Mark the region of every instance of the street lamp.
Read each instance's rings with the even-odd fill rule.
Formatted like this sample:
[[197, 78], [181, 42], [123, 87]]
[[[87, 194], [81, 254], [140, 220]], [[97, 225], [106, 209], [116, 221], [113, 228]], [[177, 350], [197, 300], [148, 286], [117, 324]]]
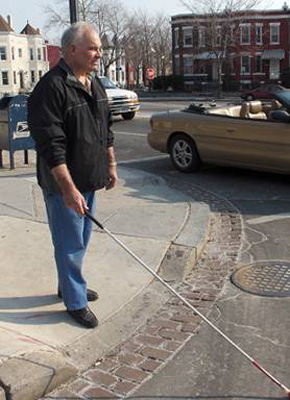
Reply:
[[70, 23], [72, 24], [78, 21], [78, 0], [69, 0], [70, 6]]

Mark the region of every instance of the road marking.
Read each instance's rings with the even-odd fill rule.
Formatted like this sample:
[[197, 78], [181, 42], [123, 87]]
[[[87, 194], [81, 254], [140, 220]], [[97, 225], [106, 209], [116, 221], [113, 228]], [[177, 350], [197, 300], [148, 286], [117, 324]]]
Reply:
[[132, 159], [120, 161], [117, 163], [121, 165], [123, 164], [136, 163], [146, 161], [151, 161], [164, 159], [170, 157], [167, 155], [157, 155], [159, 156], [154, 156], [141, 158], [137, 159]]
[[255, 218], [245, 221], [250, 224], [260, 224], [274, 221], [283, 219], [290, 218], [290, 213], [282, 213], [278, 214], [266, 216]]
[[124, 131], [114, 131], [115, 134], [127, 135], [136, 136], [145, 136], [148, 134], [146, 133], [143, 134], [139, 133], [123, 132]]

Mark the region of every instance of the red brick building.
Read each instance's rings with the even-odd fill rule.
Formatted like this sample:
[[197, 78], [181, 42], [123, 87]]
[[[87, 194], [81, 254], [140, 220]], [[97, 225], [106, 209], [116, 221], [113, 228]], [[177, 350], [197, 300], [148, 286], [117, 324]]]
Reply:
[[190, 14], [173, 16], [171, 20], [172, 28], [172, 41], [173, 73], [177, 75], [183, 75], [188, 87], [195, 85], [196, 81], [205, 82], [218, 81], [221, 75], [223, 81], [226, 75], [237, 81], [243, 86], [256, 86], [264, 82], [279, 83], [281, 78], [281, 73], [285, 67], [289, 67], [290, 43], [290, 10], [285, 6], [282, 10], [255, 10], [223, 14], [213, 17], [205, 15], [196, 15]]
[[49, 64], [49, 67], [50, 69], [57, 65], [61, 56], [61, 49], [59, 46], [46, 43], [47, 48], [47, 52]]

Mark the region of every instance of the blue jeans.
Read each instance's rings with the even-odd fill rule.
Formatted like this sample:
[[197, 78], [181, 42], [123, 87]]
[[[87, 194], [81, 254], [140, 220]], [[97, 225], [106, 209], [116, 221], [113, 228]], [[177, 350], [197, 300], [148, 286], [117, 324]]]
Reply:
[[[92, 230], [92, 221], [88, 218], [79, 216], [76, 212], [65, 205], [61, 194], [55, 194], [51, 195], [44, 193], [44, 197], [51, 234], [54, 247], [54, 255], [58, 273], [59, 287], [62, 293], [63, 299], [67, 309], [72, 310], [80, 309], [87, 306], [87, 286], [82, 274], [84, 256], [88, 245]], [[95, 202], [95, 192], [82, 193], [91, 213], [93, 213]]]

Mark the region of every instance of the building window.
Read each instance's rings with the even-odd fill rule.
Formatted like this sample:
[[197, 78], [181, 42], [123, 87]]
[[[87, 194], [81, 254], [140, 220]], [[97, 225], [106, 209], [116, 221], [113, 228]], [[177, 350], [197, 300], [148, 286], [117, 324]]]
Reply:
[[231, 56], [229, 61], [230, 61], [229, 63], [230, 73], [234, 73], [235, 72], [234, 65], [234, 58], [235, 57]]
[[255, 58], [255, 71], [256, 73], [260, 73], [264, 72], [262, 70], [262, 59], [261, 55], [256, 55]]
[[184, 75], [189, 75], [193, 74], [193, 57], [191, 56], [187, 57], [185, 57], [183, 58], [184, 66]]
[[188, 28], [183, 30], [183, 46], [186, 47], [191, 47], [193, 44], [193, 35], [192, 28]]
[[241, 38], [240, 43], [243, 44], [250, 44], [250, 33], [251, 35], [250, 28], [250, 24], [244, 24], [240, 26], [241, 32]]
[[243, 55], [245, 56], [241, 56], [241, 75], [251, 74], [250, 73], [250, 56], [248, 55]]
[[6, 47], [2, 46], [0, 46], [0, 60], [7, 60]]
[[15, 60], [15, 50], [13, 46], [11, 49], [12, 60]]
[[174, 32], [174, 44], [175, 48], [178, 48], [179, 46], [179, 29], [175, 29]]
[[235, 27], [232, 25], [231, 24], [230, 31], [230, 43], [232, 43], [233, 45], [234, 41], [235, 31]]
[[41, 60], [41, 48], [38, 48], [37, 51], [37, 59], [40, 60]]
[[42, 70], [39, 70], [38, 75], [39, 75], [39, 79], [41, 79], [43, 75], [43, 74]]
[[17, 84], [17, 78], [16, 71], [13, 71], [13, 83], [16, 84]]
[[263, 34], [263, 26], [260, 24], [256, 24], [255, 28], [256, 44], [257, 44], [261, 45], [263, 42], [262, 36]]
[[216, 32], [216, 42], [218, 46], [221, 46], [222, 42], [222, 31], [221, 26], [218, 26]]
[[279, 44], [280, 42], [280, 24], [270, 24], [270, 44]]
[[205, 47], [206, 45], [206, 29], [205, 27], [201, 27], [199, 30], [199, 46], [201, 47]]
[[[180, 59], [178, 54], [176, 57], [175, 55], [174, 62], [174, 73], [177, 75], [181, 74], [180, 73]], [[290, 59], [290, 54], [289, 57]]]
[[8, 76], [8, 71], [2, 71], [2, 85], [9, 85]]
[[30, 60], [34, 60], [34, 53], [33, 48], [30, 48]]
[[31, 83], [35, 83], [35, 71], [33, 70], [31, 70]]
[[22, 49], [20, 48], [18, 48], [18, 54], [19, 58], [22, 58]]

